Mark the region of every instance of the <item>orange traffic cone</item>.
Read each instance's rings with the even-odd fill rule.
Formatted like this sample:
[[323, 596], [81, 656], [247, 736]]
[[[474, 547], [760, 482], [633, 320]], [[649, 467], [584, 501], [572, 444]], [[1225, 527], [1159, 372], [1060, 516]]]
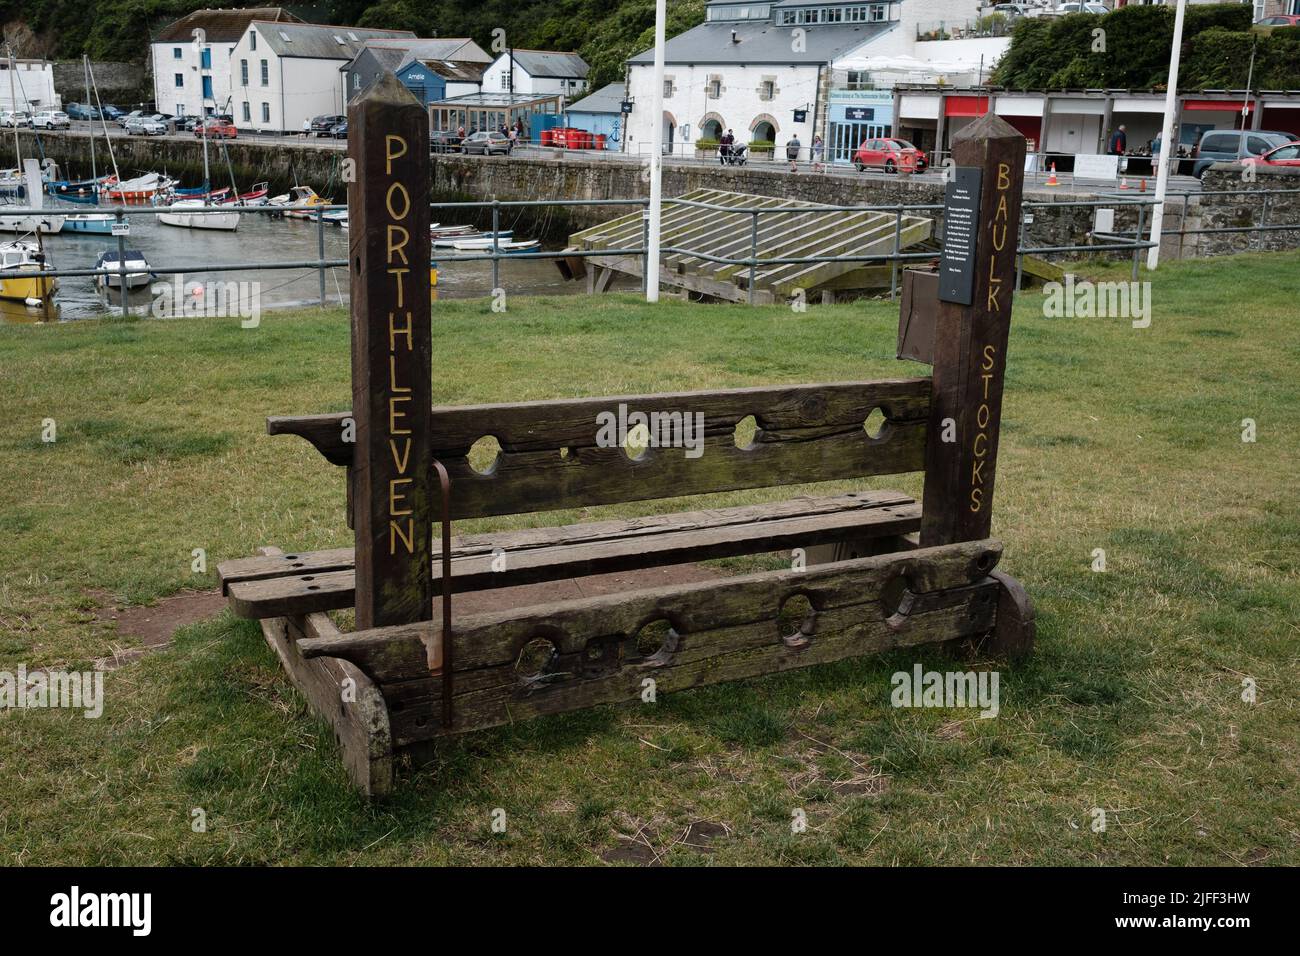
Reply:
[[1045, 186], [1059, 186], [1060, 184], [1057, 176], [1056, 165], [1054, 162], [1050, 164], [1050, 174], [1048, 178], [1045, 182]]
[[1139, 179], [1139, 192], [1146, 193], [1146, 178]]
[[1122, 176], [1119, 187], [1120, 190], [1129, 190], [1131, 187], [1128, 185], [1126, 176]]

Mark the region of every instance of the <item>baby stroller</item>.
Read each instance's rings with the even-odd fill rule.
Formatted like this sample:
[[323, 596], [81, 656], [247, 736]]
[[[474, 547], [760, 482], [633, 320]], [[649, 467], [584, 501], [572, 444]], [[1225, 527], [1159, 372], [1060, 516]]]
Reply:
[[744, 166], [747, 161], [747, 147], [743, 144], [724, 144], [719, 146], [719, 159], [721, 165], [733, 165]]

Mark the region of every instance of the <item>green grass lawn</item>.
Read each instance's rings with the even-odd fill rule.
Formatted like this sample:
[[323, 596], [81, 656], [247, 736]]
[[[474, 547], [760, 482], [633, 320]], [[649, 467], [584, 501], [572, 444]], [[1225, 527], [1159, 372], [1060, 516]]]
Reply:
[[[1300, 317], [1295, 293], [1300, 254], [1277, 254], [1166, 264], [1153, 279], [1153, 325], [1140, 331], [1126, 319], [1046, 319], [1038, 292], [1019, 297], [1012, 334], [993, 529], [1007, 545], [1002, 567], [1024, 581], [1039, 610], [1038, 650], [1030, 660], [1001, 671], [1001, 716], [981, 721], [970, 711], [892, 709], [889, 676], [914, 664], [950, 670], [943, 657], [911, 651], [662, 697], [657, 705], [606, 707], [471, 735], [441, 747], [438, 764], [405, 774], [393, 799], [369, 806], [349, 788], [331, 734], [310, 715], [253, 624], [222, 616], [181, 630], [172, 646], [108, 673], [102, 719], [46, 710], [0, 714], [0, 862], [33, 864], [262, 863], [590, 863], [619, 860], [677, 863], [1300, 864], [1298, 677], [1300, 625]], [[348, 544], [342, 475], [300, 440], [265, 436], [266, 414], [338, 411], [350, 407], [347, 319], [339, 310], [265, 315], [259, 329], [220, 319], [0, 327], [0, 457], [0, 666], [83, 668], [127, 643], [94, 609], [105, 600], [145, 604], [183, 589], [214, 587], [216, 563], [271, 543], [299, 550]], [[913, 375], [923, 367], [892, 360], [898, 305], [882, 302], [807, 310], [660, 303], [614, 296], [513, 300], [504, 315], [479, 302], [439, 302], [434, 327], [436, 402], [464, 403]], [[678, 508], [663, 503], [460, 524], [460, 532]], [[789, 495], [788, 489], [709, 498], [727, 504]], [[868, 483], [920, 493], [917, 475]], [[208, 574], [191, 574], [192, 549], [206, 549]], [[507, 832], [491, 832], [493, 809], [506, 810]], [[791, 833], [793, 810], [806, 811], [809, 830]], [[1242, 419], [1257, 422], [1257, 442], [1242, 442]], [[42, 420], [56, 421], [57, 442], [41, 442]], [[1095, 548], [1106, 549], [1107, 573], [1091, 571]], [[1257, 682], [1257, 701], [1242, 701], [1243, 678]], [[206, 833], [191, 829], [193, 810], [206, 814]], [[1094, 832], [1095, 807], [1106, 811], [1106, 830]], [[1097, 273], [1126, 281], [1126, 267]]]

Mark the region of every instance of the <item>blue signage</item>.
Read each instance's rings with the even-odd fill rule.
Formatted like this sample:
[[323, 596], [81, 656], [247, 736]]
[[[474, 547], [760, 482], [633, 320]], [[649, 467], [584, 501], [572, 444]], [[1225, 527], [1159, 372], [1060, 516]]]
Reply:
[[875, 109], [866, 107], [844, 107], [845, 119], [849, 121], [864, 121], [869, 122], [874, 121], [875, 115]]

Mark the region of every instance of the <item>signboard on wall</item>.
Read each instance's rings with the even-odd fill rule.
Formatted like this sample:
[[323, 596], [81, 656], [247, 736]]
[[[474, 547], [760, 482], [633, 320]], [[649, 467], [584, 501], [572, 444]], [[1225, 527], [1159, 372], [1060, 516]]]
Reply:
[[849, 121], [855, 121], [872, 122], [875, 118], [875, 108], [869, 107], [845, 107], [845, 119]]
[[975, 259], [979, 221], [979, 209], [982, 172], [980, 166], [953, 167], [953, 177], [945, 186], [944, 231], [940, 263], [938, 296], [940, 300], [965, 305], [972, 305]]
[[801, 109], [797, 109], [793, 111], [794, 119], [793, 121], [798, 124], [806, 122], [807, 114], [807, 110]]

